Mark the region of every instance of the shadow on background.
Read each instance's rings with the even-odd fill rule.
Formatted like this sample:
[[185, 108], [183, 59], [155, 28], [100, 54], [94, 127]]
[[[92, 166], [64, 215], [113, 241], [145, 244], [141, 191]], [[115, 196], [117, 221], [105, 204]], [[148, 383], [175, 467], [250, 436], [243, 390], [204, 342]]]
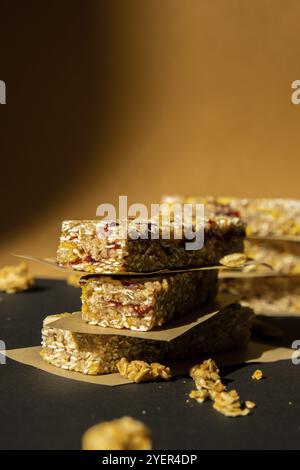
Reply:
[[[26, 226], [47, 212], [50, 206], [55, 206], [67, 194], [73, 193], [80, 198], [80, 183], [83, 174], [93, 170], [93, 161], [97, 161], [97, 168], [105, 168], [104, 156], [111, 141], [111, 123], [115, 133], [122, 118], [122, 107], [118, 106], [118, 97], [116, 80], [122, 52], [115, 44], [114, 3], [97, 1], [39, 2], [34, 0], [24, 3], [1, 2], [2, 23], [0, 32], [1, 54], [1, 78], [7, 84], [7, 105], [1, 108], [1, 190], [2, 194], [1, 215], [1, 239], [6, 238], [26, 222]], [[97, 141], [97, 154], [93, 155], [94, 142]], [[99, 172], [99, 185], [104, 173]]]

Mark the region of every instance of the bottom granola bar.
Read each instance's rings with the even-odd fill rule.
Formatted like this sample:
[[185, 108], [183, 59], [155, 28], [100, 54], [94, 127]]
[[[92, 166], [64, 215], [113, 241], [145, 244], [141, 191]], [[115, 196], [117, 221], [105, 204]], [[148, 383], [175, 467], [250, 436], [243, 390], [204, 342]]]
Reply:
[[87, 374], [94, 375], [117, 372], [117, 364], [124, 356], [128, 361], [135, 360], [142, 360], [148, 362], [156, 362], [168, 359], [182, 359], [207, 353], [216, 352], [233, 348], [242, 348], [246, 347], [249, 339], [253, 314], [251, 309], [242, 307], [238, 304], [233, 304], [223, 309], [218, 315], [195, 327], [183, 335], [169, 342], [151, 340], [115, 335], [101, 335], [76, 333], [51, 327], [51, 323], [61, 317], [70, 314], [52, 315], [47, 317], [44, 321], [42, 332], [42, 349], [41, 354], [44, 360], [58, 367]]

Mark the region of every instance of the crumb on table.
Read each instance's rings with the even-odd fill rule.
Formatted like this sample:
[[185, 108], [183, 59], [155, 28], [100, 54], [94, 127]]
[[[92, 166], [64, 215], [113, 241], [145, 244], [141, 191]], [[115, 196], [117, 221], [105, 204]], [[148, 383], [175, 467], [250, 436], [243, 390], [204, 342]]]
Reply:
[[5, 292], [11, 294], [29, 289], [33, 285], [34, 281], [33, 277], [29, 274], [28, 265], [26, 262], [22, 262], [16, 266], [6, 266], [0, 269], [0, 290]]
[[251, 377], [254, 380], [260, 380], [264, 377], [263, 372], [259, 369], [258, 369], [254, 371]]

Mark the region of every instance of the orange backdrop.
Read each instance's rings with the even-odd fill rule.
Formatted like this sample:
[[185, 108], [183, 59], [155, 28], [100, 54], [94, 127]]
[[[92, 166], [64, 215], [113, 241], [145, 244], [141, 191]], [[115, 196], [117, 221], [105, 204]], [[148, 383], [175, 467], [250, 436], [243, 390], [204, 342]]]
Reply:
[[[298, 141], [300, 120], [300, 106], [291, 104], [291, 82], [300, 78], [299, 44], [300, 26], [300, 2], [296, 0], [213, 0], [123, 0], [78, 2], [74, 1], [19, 2], [18, 7], [4, 1], [1, 15], [5, 20], [0, 32], [1, 79], [7, 82], [7, 104], [0, 107], [2, 219], [0, 251], [1, 264], [14, 261], [9, 252], [28, 253], [40, 256], [51, 256], [55, 252], [61, 219], [67, 218], [92, 218], [100, 202], [116, 202], [120, 194], [128, 195], [130, 202], [158, 202], [162, 193], [173, 193], [300, 198], [298, 179], [300, 168]], [[35, 274], [55, 276], [62, 274], [42, 266], [31, 265]]]

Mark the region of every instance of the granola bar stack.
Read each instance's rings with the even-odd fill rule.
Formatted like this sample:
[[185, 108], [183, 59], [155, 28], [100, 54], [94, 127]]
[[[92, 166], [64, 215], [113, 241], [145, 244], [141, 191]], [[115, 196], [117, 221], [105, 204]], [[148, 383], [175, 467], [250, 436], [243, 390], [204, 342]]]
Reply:
[[[245, 234], [244, 225], [239, 218], [230, 216], [210, 216], [204, 223], [204, 247], [196, 250], [186, 250], [185, 239], [177, 239], [172, 235], [175, 223], [170, 224], [170, 239], [163, 238], [160, 231], [154, 240], [149, 234], [149, 224], [128, 221], [127, 238], [119, 237], [118, 224], [91, 220], [67, 221], [63, 223], [57, 255], [57, 265], [82, 273], [82, 321], [95, 326], [99, 334], [72, 331], [55, 327], [55, 321], [63, 317], [70, 318], [72, 314], [51, 315], [45, 319], [42, 332], [42, 357], [53, 365], [88, 374], [100, 374], [118, 371], [116, 365], [123, 356], [128, 360], [140, 359], [150, 362], [174, 358], [180, 358], [237, 347], [244, 347], [249, 340], [252, 314], [250, 309], [235, 303], [223, 305], [217, 315], [194, 327], [172, 341], [147, 339], [147, 332], [142, 338], [132, 334], [132, 330], [145, 332], [162, 327], [167, 328], [171, 321], [188, 322], [188, 314], [209, 304], [215, 299], [218, 289], [217, 271], [214, 267], [223, 256], [242, 251]], [[129, 236], [134, 228], [140, 234], [139, 238]], [[99, 236], [99, 229], [107, 231], [107, 237]], [[103, 328], [113, 328], [116, 332], [109, 330], [109, 334], [103, 334]]]
[[[163, 201], [167, 210], [171, 210], [175, 203], [205, 203], [206, 213], [214, 213], [240, 216], [247, 224], [246, 230], [247, 238], [245, 242], [245, 252], [248, 257], [254, 259], [261, 266], [248, 266], [242, 277], [231, 279], [230, 275], [226, 273], [220, 284], [220, 290], [240, 295], [244, 304], [253, 307], [258, 314], [300, 313], [300, 201], [284, 199], [247, 199], [216, 197], [176, 197], [164, 196]], [[272, 273], [263, 264], [267, 264], [273, 269]]]

